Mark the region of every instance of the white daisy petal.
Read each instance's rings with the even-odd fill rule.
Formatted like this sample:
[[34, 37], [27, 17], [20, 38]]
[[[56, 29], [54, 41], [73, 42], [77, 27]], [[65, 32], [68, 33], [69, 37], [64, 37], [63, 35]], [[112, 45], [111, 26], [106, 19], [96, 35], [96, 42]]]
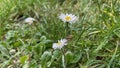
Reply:
[[64, 13], [60, 14], [59, 19], [60, 19], [64, 22], [67, 22], [72, 23], [76, 22], [77, 18], [75, 15], [71, 14], [62, 14]]
[[66, 44], [67, 46], [67, 39], [62, 39], [57, 41], [59, 42], [57, 43], [53, 43], [53, 44], [52, 48], [55, 49], [60, 49], [64, 47]]

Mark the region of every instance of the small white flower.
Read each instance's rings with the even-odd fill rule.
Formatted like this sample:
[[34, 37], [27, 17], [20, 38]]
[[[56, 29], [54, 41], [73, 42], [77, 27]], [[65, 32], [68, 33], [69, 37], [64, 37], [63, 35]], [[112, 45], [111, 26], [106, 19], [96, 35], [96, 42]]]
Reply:
[[11, 49], [10, 52], [12, 54], [13, 54], [17, 51], [15, 49]]
[[25, 22], [31, 25], [33, 22], [34, 20], [35, 22], [35, 19], [31, 17], [29, 17], [25, 19]]
[[57, 43], [53, 43], [53, 44], [52, 48], [55, 49], [60, 49], [66, 45], [67, 45], [67, 39], [62, 39], [57, 41], [59, 42]]
[[64, 13], [60, 14], [59, 19], [60, 19], [64, 22], [67, 22], [72, 23], [77, 22], [75, 21], [79, 18], [78, 17], [72, 14], [62, 14]]

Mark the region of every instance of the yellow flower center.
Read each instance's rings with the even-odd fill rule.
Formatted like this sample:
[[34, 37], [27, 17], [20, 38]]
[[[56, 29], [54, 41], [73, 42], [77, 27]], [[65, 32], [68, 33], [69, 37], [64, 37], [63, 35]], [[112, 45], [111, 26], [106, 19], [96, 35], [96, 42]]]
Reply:
[[59, 40], [57, 44], [60, 46], [62, 44]]
[[70, 16], [66, 16], [65, 19], [66, 20], [68, 21], [72, 19], [71, 18]]

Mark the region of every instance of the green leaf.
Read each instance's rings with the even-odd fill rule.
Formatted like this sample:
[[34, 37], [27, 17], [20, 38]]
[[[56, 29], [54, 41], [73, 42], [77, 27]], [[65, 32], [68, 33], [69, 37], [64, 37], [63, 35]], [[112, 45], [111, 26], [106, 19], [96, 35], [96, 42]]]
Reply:
[[14, 43], [14, 47], [17, 47], [21, 45], [21, 42], [18, 41]]
[[80, 59], [82, 56], [82, 55], [79, 51], [76, 53], [74, 53], [74, 55], [73, 59], [71, 63], [77, 63]]
[[120, 38], [120, 28], [118, 28], [114, 30], [113, 33]]
[[46, 51], [42, 54], [41, 59], [41, 66], [42, 68], [46, 68], [47, 66], [47, 62], [50, 61], [50, 60], [52, 56], [51, 52]]
[[37, 57], [41, 56], [45, 48], [44, 48], [43, 44], [38, 44], [34, 46], [33, 49], [33, 50], [36, 55], [37, 56], [39, 56]]
[[29, 62], [26, 62], [23, 66], [22, 68], [29, 68]]
[[0, 45], [0, 49], [1, 53], [5, 56], [10, 57], [9, 54], [8, 50], [4, 47], [5, 46]]
[[40, 39], [40, 41], [46, 40], [46, 37], [44, 36], [43, 35]]
[[66, 56], [67, 64], [71, 63], [73, 59], [74, 55], [71, 51], [67, 51], [65, 55]]
[[53, 53], [54, 60], [55, 59], [60, 59], [58, 58], [62, 56], [60, 51], [59, 50], [55, 50]]
[[29, 57], [30, 56], [26, 55], [21, 57], [20, 58], [20, 62], [23, 64], [25, 64], [25, 61], [27, 61]]

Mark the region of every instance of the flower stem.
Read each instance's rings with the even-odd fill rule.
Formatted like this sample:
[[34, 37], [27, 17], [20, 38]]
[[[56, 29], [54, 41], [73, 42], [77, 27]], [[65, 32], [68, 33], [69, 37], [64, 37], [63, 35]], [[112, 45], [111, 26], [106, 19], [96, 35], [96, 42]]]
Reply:
[[69, 36], [70, 33], [69, 22], [66, 22], [66, 36]]
[[62, 50], [62, 62], [63, 68], [67, 68], [66, 67], [65, 55], [64, 50]]

